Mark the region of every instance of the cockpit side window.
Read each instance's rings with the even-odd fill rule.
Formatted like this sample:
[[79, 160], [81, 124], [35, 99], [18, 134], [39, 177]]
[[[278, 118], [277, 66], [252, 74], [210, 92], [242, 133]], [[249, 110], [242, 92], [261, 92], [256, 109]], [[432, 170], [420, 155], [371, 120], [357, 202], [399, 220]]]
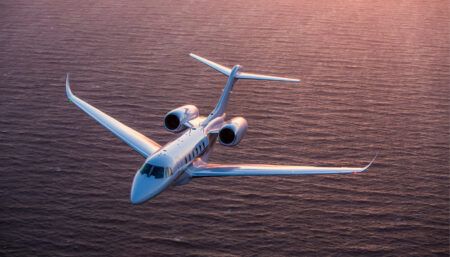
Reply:
[[141, 168], [141, 174], [147, 174], [145, 175], [150, 176], [153, 166], [151, 164], [147, 163]]

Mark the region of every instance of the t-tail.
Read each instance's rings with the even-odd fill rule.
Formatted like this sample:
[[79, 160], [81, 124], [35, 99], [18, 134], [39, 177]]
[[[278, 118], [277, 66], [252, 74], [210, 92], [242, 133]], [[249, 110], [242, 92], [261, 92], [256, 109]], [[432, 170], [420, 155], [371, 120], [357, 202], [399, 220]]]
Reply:
[[205, 64], [228, 77], [228, 79], [222, 94], [215, 108], [208, 117], [205, 121], [207, 123], [212, 120], [223, 115], [226, 109], [230, 94], [232, 91], [235, 82], [240, 79], [266, 80], [271, 81], [294, 82], [300, 82], [300, 80], [298, 79], [287, 78], [281, 77], [264, 75], [252, 73], [241, 72], [242, 66], [236, 64], [233, 68], [229, 68], [216, 63], [199, 56], [192, 53], [191, 52], [190, 56], [199, 61]]

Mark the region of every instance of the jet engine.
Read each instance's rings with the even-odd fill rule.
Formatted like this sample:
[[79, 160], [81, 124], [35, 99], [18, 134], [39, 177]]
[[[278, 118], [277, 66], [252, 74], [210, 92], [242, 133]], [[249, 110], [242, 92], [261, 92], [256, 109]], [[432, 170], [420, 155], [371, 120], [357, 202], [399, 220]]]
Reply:
[[165, 115], [164, 122], [164, 127], [169, 131], [175, 133], [181, 132], [187, 128], [186, 124], [187, 122], [196, 118], [199, 116], [199, 111], [197, 107], [193, 105], [184, 105], [169, 112]]
[[220, 143], [221, 144], [225, 146], [235, 146], [241, 141], [247, 130], [248, 125], [246, 120], [242, 117], [236, 117], [232, 119], [220, 129], [218, 138]]

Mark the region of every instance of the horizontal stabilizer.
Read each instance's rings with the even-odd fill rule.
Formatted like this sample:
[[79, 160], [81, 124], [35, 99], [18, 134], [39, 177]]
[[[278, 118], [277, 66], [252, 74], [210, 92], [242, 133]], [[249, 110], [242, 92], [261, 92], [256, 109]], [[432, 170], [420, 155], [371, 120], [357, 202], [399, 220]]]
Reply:
[[[238, 71], [234, 76], [235, 79], [243, 79], [264, 80], [273, 81], [294, 82], [300, 82], [300, 80], [298, 79], [286, 78], [274, 76], [263, 75], [251, 73], [242, 72]], [[232, 69], [221, 65], [194, 54], [190, 52], [190, 56], [199, 61], [203, 63], [225, 75], [229, 77], [232, 71]]]
[[274, 76], [261, 75], [257, 74], [242, 72], [241, 72], [237, 74], [236, 78], [240, 79], [244, 79], [263, 80], [275, 81], [292, 82], [300, 82], [300, 80], [298, 79], [286, 78]]
[[196, 55], [192, 53], [190, 53], [190, 56], [199, 61], [220, 72], [225, 75], [228, 76], [231, 74], [231, 69], [216, 63], [201, 57]]

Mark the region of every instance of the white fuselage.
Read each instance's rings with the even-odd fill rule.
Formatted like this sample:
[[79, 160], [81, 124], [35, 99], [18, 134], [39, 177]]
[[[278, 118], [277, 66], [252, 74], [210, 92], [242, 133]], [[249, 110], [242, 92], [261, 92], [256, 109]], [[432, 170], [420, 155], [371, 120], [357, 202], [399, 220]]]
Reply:
[[[194, 161], [206, 161], [208, 155], [218, 136], [209, 132], [223, 125], [225, 115], [213, 120], [206, 124], [202, 123], [206, 119], [203, 117], [191, 121], [192, 127], [185, 130], [181, 136], [163, 146], [153, 154], [147, 158], [142, 168], [138, 170], [134, 178], [131, 193], [132, 202], [138, 203], [155, 196], [174, 183], [181, 184], [190, 180], [190, 176], [187, 171]], [[164, 172], [158, 175], [151, 174], [155, 171], [160, 168], [164, 168]]]
[[[181, 136], [165, 145], [157, 152], [148, 158], [148, 162], [166, 166], [167, 167], [171, 167], [175, 175], [180, 171], [184, 170], [197, 158], [203, 155], [208, 149], [210, 142], [207, 134], [205, 134], [205, 128], [200, 126], [198, 127], [193, 127], [186, 130]], [[163, 160], [161, 161], [157, 160], [160, 158]], [[166, 158], [161, 156], [167, 156]], [[166, 160], [166, 163], [162, 162]]]

